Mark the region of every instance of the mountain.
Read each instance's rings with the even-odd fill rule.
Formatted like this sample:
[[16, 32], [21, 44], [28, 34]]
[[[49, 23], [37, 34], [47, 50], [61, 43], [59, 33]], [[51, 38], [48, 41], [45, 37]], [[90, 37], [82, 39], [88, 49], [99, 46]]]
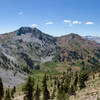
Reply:
[[[39, 30], [36, 28], [25, 27], [21, 27], [21, 28], [13, 32], [9, 33], [5, 35], [1, 35], [0, 38], [2, 38], [1, 45], [1, 50], [10, 58], [8, 59], [13, 59], [16, 63], [20, 64], [21, 61], [21, 65], [25, 64], [30, 66], [28, 67], [34, 67], [30, 65], [34, 65], [32, 64], [29, 65], [29, 63], [33, 61], [33, 62], [38, 63], [44, 62], [49, 60], [50, 59], [55, 55], [57, 50], [59, 49], [56, 44], [56, 38], [53, 37], [43, 33]], [[20, 58], [20, 63], [19, 61]], [[47, 58], [48, 56], [48, 60]]]
[[72, 33], [64, 36], [58, 37], [54, 37], [46, 34], [36, 28], [24, 27], [19, 28], [19, 29], [9, 33], [1, 34], [0, 37], [0, 69], [2, 73], [0, 73], [0, 75], [7, 86], [12, 84], [12, 86], [19, 84], [24, 81], [24, 78], [27, 77], [27, 74], [32, 73], [33, 70], [37, 70], [46, 71], [48, 72], [53, 71], [60, 72], [62, 69], [62, 67], [65, 72], [68, 67], [71, 67], [72, 69], [77, 67], [78, 68], [87, 67], [85, 68], [95, 70], [99, 68], [100, 62], [100, 44], [97, 43], [93, 41], [86, 39], [82, 37], [77, 34]]
[[[31, 69], [40, 69], [40, 66], [37, 65], [40, 64], [40, 63], [52, 60], [52, 59], [56, 53], [57, 49], [58, 51], [59, 49], [56, 43], [56, 38], [48, 35], [42, 32], [36, 28], [25, 27], [21, 27], [21, 28], [15, 31], [9, 33], [3, 34], [0, 35], [0, 54], [1, 52], [2, 56], [0, 56], [0, 67], [7, 73], [4, 75], [2, 75], [3, 73], [0, 74], [0, 77], [1, 75], [4, 80], [6, 76], [10, 77], [11, 79], [14, 77], [12, 77], [14, 74], [15, 79], [19, 79], [20, 81], [15, 80], [15, 82], [12, 82], [12, 85], [22, 82], [23, 80], [20, 79], [25, 79], [23, 78], [27, 76], [22, 74], [29, 73]], [[10, 82], [7, 82], [9, 86], [11, 82], [10, 80], [9, 80]], [[11, 72], [12, 71], [11, 75], [9, 72], [9, 71]], [[17, 74], [16, 75], [13, 73], [19, 73]], [[8, 79], [10, 78], [6, 78]], [[6, 70], [8, 71], [5, 71]]]
[[100, 37], [96, 36], [84, 36], [83, 38], [94, 41], [95, 42], [100, 43]]
[[100, 49], [100, 44], [97, 43], [83, 38], [80, 36], [76, 34], [70, 33], [72, 34], [67, 35], [57, 38], [57, 45], [61, 47], [61, 49], [57, 56], [56, 57], [58, 62], [66, 62], [67, 64], [66, 66], [70, 65], [71, 66], [77, 66], [83, 68], [81, 67], [85, 67], [91, 70], [91, 69], [96, 70], [97, 68], [100, 64], [100, 57], [99, 59], [100, 51], [99, 53]]

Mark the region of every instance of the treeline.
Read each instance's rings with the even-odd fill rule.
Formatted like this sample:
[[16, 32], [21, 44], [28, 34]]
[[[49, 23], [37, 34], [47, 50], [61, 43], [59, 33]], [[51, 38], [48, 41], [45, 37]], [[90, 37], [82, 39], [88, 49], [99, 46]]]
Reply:
[[[48, 75], [45, 74], [43, 77], [42, 81], [38, 80], [38, 82], [36, 82], [36, 80], [31, 76], [30, 75], [26, 81], [25, 85], [23, 87], [22, 92], [24, 93], [24, 97], [23, 100], [67, 100], [71, 95], [75, 95], [77, 90], [82, 89], [86, 87], [86, 82], [88, 79], [89, 75], [88, 71], [85, 70], [78, 73], [73, 74], [72, 72], [66, 73], [64, 73], [58, 76]], [[4, 93], [3, 83], [2, 85], [2, 80], [0, 77], [0, 100], [12, 100], [14, 99], [14, 95], [16, 91], [16, 87], [15, 87], [12, 89], [6, 89]], [[41, 86], [38, 84], [41, 83]]]
[[43, 78], [41, 84], [42, 82], [42, 87], [40, 87], [38, 83], [36, 84], [35, 85], [35, 81], [33, 77], [29, 76], [25, 85], [23, 89], [25, 96], [24, 95], [24, 100], [63, 100], [61, 99], [66, 100], [72, 95], [75, 95], [77, 90], [80, 89], [82, 89], [86, 87], [86, 84], [85, 83], [88, 79], [89, 75], [88, 71], [84, 70], [84, 71], [79, 72], [81, 73], [77, 73], [73, 74], [72, 72], [66, 73], [64, 73], [58, 76], [54, 76], [48, 75], [45, 74]]

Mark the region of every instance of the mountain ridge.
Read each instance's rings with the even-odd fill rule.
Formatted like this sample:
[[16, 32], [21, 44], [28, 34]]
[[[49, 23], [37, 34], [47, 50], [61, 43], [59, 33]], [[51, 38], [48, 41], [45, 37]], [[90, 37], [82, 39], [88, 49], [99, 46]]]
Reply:
[[[14, 74], [17, 70], [18, 73], [29, 73], [33, 71], [31, 70], [41, 70], [49, 72], [50, 71], [54, 70], [59, 72], [61, 70], [56, 70], [59, 69], [59, 66], [63, 68], [66, 70], [68, 66], [73, 68], [78, 67], [78, 68], [85, 67], [88, 69], [94, 69], [96, 70], [100, 64], [100, 44], [84, 38], [77, 34], [72, 33], [70, 34], [59, 37], [54, 37], [50, 35], [44, 33], [38, 29], [37, 28], [23, 27], [22, 27], [12, 32], [0, 35], [0, 53], [4, 55], [2, 59], [2, 57], [0, 57], [0, 68], [4, 69], [5, 71], [6, 69], [5, 65], [6, 66], [8, 66], [8, 67], [7, 71], [12, 70]], [[52, 69], [48, 66], [53, 63], [52, 67], [54, 67], [55, 64], [56, 66], [56, 67]], [[13, 68], [9, 68], [9, 63], [13, 66]], [[49, 64], [45, 66], [44, 66], [47, 61]], [[7, 61], [7, 63], [2, 63], [2, 61]], [[62, 67], [63, 64], [61, 63], [64, 63], [65, 67]], [[1, 64], [2, 65], [5, 67], [2, 68]]]
[[95, 42], [100, 43], [100, 36], [83, 36], [83, 38], [94, 41]]

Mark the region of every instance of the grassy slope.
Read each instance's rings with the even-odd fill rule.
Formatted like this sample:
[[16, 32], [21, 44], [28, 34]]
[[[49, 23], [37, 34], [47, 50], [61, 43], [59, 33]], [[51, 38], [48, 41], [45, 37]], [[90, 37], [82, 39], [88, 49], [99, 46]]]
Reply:
[[[99, 100], [100, 96], [100, 75], [99, 77], [97, 73], [95, 79], [89, 79], [89, 81], [87, 83], [87, 87], [81, 90], [79, 90], [77, 91], [75, 96], [72, 96], [68, 99], [71, 100]], [[16, 100], [22, 100], [23, 94], [24, 93], [20, 92], [20, 88], [21, 89], [23, 85], [21, 85], [17, 87], [17, 91], [16, 96], [17, 99], [13, 99]], [[44, 74], [38, 74], [39, 80], [40, 78], [40, 82], [39, 84], [37, 80], [37, 76], [34, 76], [34, 77], [36, 81], [35, 83], [37, 84], [37, 82], [41, 88], [42, 85], [41, 82]], [[49, 88], [52, 83], [52, 80], [51, 83], [49, 80], [48, 82], [48, 86]]]
[[[78, 90], [75, 96], [72, 96], [68, 99], [71, 100], [100, 100], [96, 98], [100, 98], [100, 77], [97, 76], [96, 78], [91, 80], [91, 78], [87, 83], [87, 87], [81, 90]], [[16, 100], [22, 100], [23, 94], [23, 93], [19, 91], [22, 87], [24, 85], [21, 85], [17, 87], [17, 91], [16, 96], [17, 99], [13, 99]], [[38, 74], [39, 76], [40, 82], [42, 81], [43, 74]], [[52, 82], [49, 81], [48, 84], [48, 88]], [[41, 88], [42, 84], [40, 84], [42, 83], [38, 83]], [[37, 79], [36, 75], [35, 77], [35, 81]], [[37, 81], [36, 82], [37, 84]]]
[[96, 78], [91, 80], [91, 78], [87, 83], [87, 87], [81, 90], [78, 90], [76, 94], [76, 96], [72, 96], [71, 95], [70, 100], [100, 100], [100, 77], [97, 76]]

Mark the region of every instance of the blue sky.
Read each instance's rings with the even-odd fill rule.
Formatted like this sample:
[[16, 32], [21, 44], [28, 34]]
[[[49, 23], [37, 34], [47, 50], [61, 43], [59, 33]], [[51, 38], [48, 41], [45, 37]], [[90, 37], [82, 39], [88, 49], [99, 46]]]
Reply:
[[81, 35], [91, 35], [100, 36], [100, 0], [0, 0], [0, 33], [10, 32], [19, 28], [22, 26], [36, 27], [43, 31], [44, 32], [51, 35], [56, 36], [64, 35], [70, 33], [77, 33]]

